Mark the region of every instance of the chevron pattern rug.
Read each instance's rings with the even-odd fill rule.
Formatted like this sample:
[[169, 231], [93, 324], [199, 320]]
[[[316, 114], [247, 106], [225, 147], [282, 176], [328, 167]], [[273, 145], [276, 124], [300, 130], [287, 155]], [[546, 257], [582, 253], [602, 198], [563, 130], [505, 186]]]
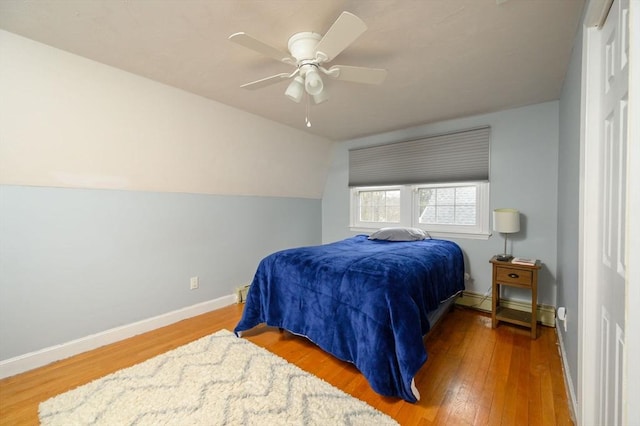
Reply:
[[40, 403], [39, 416], [42, 425], [162, 425], [378, 425], [397, 424], [393, 419], [247, 340], [239, 338], [227, 330], [222, 330], [211, 335], [126, 369], [122, 370]]

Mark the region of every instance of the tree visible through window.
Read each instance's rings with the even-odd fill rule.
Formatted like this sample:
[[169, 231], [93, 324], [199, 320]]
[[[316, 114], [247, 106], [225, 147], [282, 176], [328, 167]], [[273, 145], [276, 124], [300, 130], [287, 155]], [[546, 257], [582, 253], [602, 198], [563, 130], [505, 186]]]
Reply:
[[359, 220], [362, 222], [371, 222], [394, 223], [400, 222], [400, 190], [377, 190], [373, 191], [359, 191]]

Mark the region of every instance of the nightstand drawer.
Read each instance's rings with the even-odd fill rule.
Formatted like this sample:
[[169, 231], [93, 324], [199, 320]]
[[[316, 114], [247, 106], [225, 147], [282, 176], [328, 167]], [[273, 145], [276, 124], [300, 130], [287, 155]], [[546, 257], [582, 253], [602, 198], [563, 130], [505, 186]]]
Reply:
[[520, 285], [525, 286], [531, 286], [532, 280], [532, 271], [528, 270], [515, 269], [506, 267], [497, 267], [496, 274], [496, 281], [499, 283], [504, 283]]

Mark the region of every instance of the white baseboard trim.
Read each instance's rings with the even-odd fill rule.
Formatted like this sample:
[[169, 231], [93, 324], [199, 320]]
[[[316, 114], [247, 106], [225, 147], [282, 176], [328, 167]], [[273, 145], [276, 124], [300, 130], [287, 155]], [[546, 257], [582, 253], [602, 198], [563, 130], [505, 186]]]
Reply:
[[115, 342], [162, 327], [226, 306], [236, 303], [236, 295], [233, 294], [183, 308], [133, 323], [107, 330], [68, 342], [0, 361], [0, 379], [8, 377], [60, 360]]
[[577, 424], [576, 420], [577, 406], [578, 408], [576, 394], [573, 382], [571, 377], [569, 373], [569, 368], [567, 360], [567, 356], [564, 347], [561, 330], [560, 329], [560, 324], [556, 322], [556, 333], [558, 337], [559, 346], [559, 350], [562, 362], [563, 374], [565, 381], [565, 385], [567, 389], [568, 395], [570, 402], [570, 414], [574, 424]]
[[[462, 296], [455, 303], [459, 305], [476, 309], [486, 312], [491, 312], [491, 294], [487, 295], [479, 293], [464, 291]], [[537, 313], [537, 321], [546, 326], [555, 327], [555, 308], [551, 306], [538, 304]], [[522, 311], [531, 311], [531, 303], [505, 299], [500, 299], [500, 304], [505, 307]]]

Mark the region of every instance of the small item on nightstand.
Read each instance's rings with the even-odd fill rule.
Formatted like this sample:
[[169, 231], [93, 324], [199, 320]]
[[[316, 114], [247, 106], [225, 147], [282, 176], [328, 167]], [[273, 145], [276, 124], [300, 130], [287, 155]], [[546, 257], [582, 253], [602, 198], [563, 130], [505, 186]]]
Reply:
[[514, 257], [511, 261], [511, 263], [516, 264], [529, 266], [533, 266], [537, 263], [537, 259], [526, 258], [518, 257]]

